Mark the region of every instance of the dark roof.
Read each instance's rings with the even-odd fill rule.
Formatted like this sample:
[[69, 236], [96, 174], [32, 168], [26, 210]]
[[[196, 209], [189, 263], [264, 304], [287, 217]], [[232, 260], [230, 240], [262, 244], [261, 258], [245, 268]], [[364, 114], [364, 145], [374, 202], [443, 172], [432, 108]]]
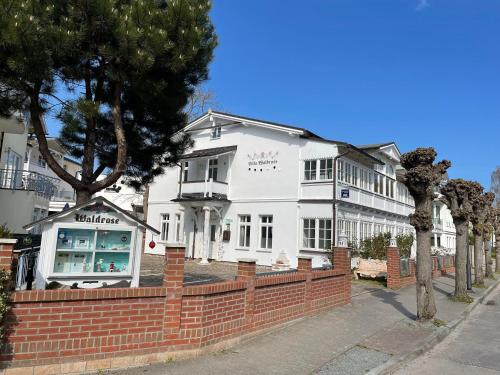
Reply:
[[233, 151], [237, 149], [237, 145], [232, 145], [234, 146], [229, 146], [212, 148], [206, 149], [196, 150], [190, 153], [186, 154], [185, 154], [180, 158], [183, 159], [190, 159], [204, 157], [219, 155]]
[[139, 219], [133, 215], [129, 212], [119, 207], [113, 203], [106, 199], [101, 196], [97, 196], [84, 203], [75, 206], [57, 213], [51, 215], [23, 226], [24, 229], [30, 228], [36, 225], [38, 225], [47, 221], [50, 221], [58, 217], [63, 216], [69, 213], [96, 202], [104, 203], [119, 212], [138, 223], [142, 226], [158, 234], [160, 233], [159, 231], [148, 224], [142, 220]]
[[[314, 138], [323, 138], [304, 128], [275, 122], [243, 116], [219, 111], [212, 111], [213, 114], [218, 114], [222, 115], [235, 117], [252, 121], [260, 122], [265, 123], [272, 125], [288, 128], [296, 130], [300, 130], [304, 132], [304, 136]], [[197, 120], [206, 115], [206, 113], [197, 118], [190, 122], [193, 122]]]
[[192, 193], [188, 194], [182, 194], [182, 196], [171, 200], [174, 202], [199, 201], [218, 201], [229, 202], [226, 195], [224, 194], [213, 193], [212, 197], [207, 197], [202, 193]]
[[[301, 137], [323, 142], [344, 146], [356, 151], [372, 160], [374, 162], [380, 164], [384, 164], [383, 162], [369, 154], [360, 148], [348, 143], [340, 141], [326, 139], [304, 128], [264, 120], [232, 114], [224, 112], [216, 111], [212, 111], [213, 114], [217, 114], [235, 117], [252, 121], [260, 122], [283, 127], [302, 131], [305, 133]], [[206, 113], [191, 122], [196, 121], [206, 115]], [[192, 155], [191, 158], [195, 158]], [[195, 151], [194, 153], [199, 151]]]
[[387, 146], [393, 144], [395, 144], [395, 142], [391, 141], [389, 142], [379, 143], [363, 145], [359, 145], [358, 148], [365, 149], [376, 149]]

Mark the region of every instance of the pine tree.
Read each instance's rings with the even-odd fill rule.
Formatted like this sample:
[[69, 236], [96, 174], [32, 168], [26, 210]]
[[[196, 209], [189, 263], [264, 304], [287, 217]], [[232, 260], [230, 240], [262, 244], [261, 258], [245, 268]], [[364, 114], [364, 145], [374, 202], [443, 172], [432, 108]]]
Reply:
[[[113, 184], [124, 174], [131, 185], [138, 186], [148, 183], [168, 166], [176, 162], [190, 142], [187, 136], [176, 135], [187, 121], [183, 109], [197, 85], [207, 79], [208, 69], [217, 42], [213, 26], [209, 17], [210, 2], [195, 0], [0, 0], [0, 116], [11, 116], [17, 111], [27, 112], [38, 141], [40, 151], [51, 169], [77, 191], [77, 204], [88, 200], [92, 194]], [[42, 124], [43, 116], [54, 115], [62, 122], [60, 140], [70, 151], [73, 156], [82, 160], [82, 175], [80, 180], [66, 172], [50, 154]], [[97, 180], [104, 171], [111, 171], [105, 178]]]

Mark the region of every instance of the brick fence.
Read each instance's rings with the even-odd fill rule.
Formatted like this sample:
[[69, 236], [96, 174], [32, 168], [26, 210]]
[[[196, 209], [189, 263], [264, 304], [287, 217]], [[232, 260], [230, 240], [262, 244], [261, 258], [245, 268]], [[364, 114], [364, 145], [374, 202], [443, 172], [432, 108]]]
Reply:
[[[401, 276], [401, 260], [398, 248], [392, 246], [387, 248], [387, 287], [391, 289], [398, 289], [416, 283], [416, 264], [413, 259], [409, 259], [409, 276]], [[451, 255], [444, 256], [432, 256], [432, 278], [436, 278], [447, 274], [455, 272], [455, 257]]]
[[334, 252], [334, 268], [330, 270], [312, 270], [310, 258], [299, 257], [297, 272], [260, 277], [256, 276], [254, 259], [239, 260], [236, 280], [196, 286], [183, 286], [184, 270], [184, 247], [166, 248], [163, 287], [104, 289], [31, 291], [15, 292], [12, 297], [13, 306], [6, 323], [6, 337], [1, 352], [0, 358], [5, 374], [35, 374], [39, 373], [62, 374], [130, 366], [163, 361], [178, 357], [193, 356], [230, 345], [244, 337], [288, 321], [316, 313], [323, 310], [350, 303], [351, 298], [349, 250], [345, 248], [336, 248]]

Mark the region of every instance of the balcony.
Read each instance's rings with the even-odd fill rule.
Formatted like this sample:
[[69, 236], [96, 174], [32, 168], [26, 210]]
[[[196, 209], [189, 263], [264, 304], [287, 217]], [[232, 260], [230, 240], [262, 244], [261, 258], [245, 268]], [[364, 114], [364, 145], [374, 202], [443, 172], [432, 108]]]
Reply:
[[206, 181], [202, 180], [190, 181], [186, 181], [182, 182], [180, 194], [181, 198], [199, 198], [206, 199], [204, 198], [221, 199], [227, 199], [228, 193], [228, 183], [219, 181], [213, 181], [213, 178]]
[[57, 191], [59, 180], [55, 178], [49, 177], [35, 172], [23, 170], [7, 169], [0, 169], [0, 188], [5, 189], [34, 191], [38, 195], [48, 199], [54, 195]]
[[432, 219], [434, 230], [441, 231], [443, 230], [443, 224], [441, 219], [437, 218], [434, 218]]

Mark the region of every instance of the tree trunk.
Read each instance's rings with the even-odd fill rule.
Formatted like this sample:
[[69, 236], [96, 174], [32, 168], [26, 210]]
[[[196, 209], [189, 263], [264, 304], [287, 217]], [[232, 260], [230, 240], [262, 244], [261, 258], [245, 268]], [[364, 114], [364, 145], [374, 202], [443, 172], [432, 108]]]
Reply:
[[456, 243], [455, 266], [455, 285], [454, 296], [458, 298], [462, 298], [467, 296], [467, 271], [466, 267], [467, 259], [468, 237], [468, 222], [464, 222], [466, 223], [456, 225]]
[[416, 279], [417, 307], [417, 320], [421, 320], [423, 321], [433, 319], [436, 313], [436, 308], [433, 290], [432, 277], [432, 265], [430, 239], [431, 234], [431, 230], [423, 231], [416, 229], [417, 250], [416, 263], [417, 272]]
[[496, 273], [500, 273], [500, 234], [499, 234], [495, 236], [495, 242], [496, 260], [496, 264], [495, 271]]
[[92, 194], [87, 190], [77, 190], [76, 193], [76, 205], [82, 204], [88, 201], [92, 198]]
[[493, 277], [493, 273], [491, 255], [491, 251], [492, 251], [491, 247], [491, 243], [489, 240], [485, 242], [485, 277], [487, 278], [491, 278]]
[[483, 263], [483, 244], [482, 235], [474, 234], [474, 268], [475, 280], [475, 284], [481, 285], [484, 284]]

